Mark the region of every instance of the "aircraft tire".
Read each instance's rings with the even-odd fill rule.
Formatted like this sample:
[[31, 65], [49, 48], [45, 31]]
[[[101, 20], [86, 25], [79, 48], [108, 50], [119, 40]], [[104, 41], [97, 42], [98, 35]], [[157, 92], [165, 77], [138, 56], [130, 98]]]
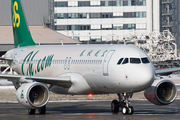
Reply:
[[131, 106], [129, 106], [128, 110], [128, 114], [131, 115], [134, 113], [134, 108]]
[[30, 115], [34, 115], [36, 110], [37, 109], [28, 109], [29, 116]]
[[119, 109], [119, 102], [117, 100], [113, 100], [111, 103], [111, 109], [113, 113], [118, 113]]
[[46, 114], [46, 105], [38, 109], [40, 115], [41, 114]]
[[122, 113], [123, 115], [127, 115], [129, 110], [127, 107], [122, 107]]

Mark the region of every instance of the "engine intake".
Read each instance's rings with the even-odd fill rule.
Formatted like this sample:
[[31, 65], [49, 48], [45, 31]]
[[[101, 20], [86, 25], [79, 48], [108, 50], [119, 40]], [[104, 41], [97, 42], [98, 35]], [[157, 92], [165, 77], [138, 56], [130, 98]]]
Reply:
[[38, 82], [32, 82], [34, 83], [29, 83], [21, 84], [23, 85], [19, 88], [18, 89], [16, 93], [16, 96], [20, 104], [21, 104], [27, 108], [31, 109], [35, 109], [40, 108], [47, 104], [47, 103], [49, 99], [49, 91], [47, 87], [43, 84]]
[[144, 94], [147, 99], [152, 103], [158, 105], [167, 105], [173, 102], [175, 99], [177, 95], [177, 90], [175, 85], [172, 81], [163, 79], [159, 80], [155, 80], [153, 84], [149, 88], [145, 90]]

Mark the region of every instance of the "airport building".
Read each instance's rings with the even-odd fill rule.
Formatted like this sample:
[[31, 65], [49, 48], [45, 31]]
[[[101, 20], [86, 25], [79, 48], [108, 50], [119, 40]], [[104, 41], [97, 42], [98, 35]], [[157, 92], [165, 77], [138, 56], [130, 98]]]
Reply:
[[[159, 30], [156, 24], [159, 24], [159, 20], [158, 13], [154, 14], [154, 18], [157, 18], [156, 23], [152, 24], [152, 2], [149, 0], [93, 0], [89, 1], [77, 0], [79, 1], [71, 0], [66, 1], [62, 0], [54, 0], [54, 29], [57, 31], [74, 39], [84, 42], [86, 41], [99, 43], [105, 41], [115, 41], [118, 37], [122, 37], [126, 34], [131, 30], [135, 30], [139, 32], [151, 32], [153, 28]], [[154, 5], [158, 6], [154, 2]]]
[[180, 1], [178, 0], [160, 0], [160, 22], [159, 27], [160, 25], [160, 30], [161, 32], [165, 30], [169, 30], [172, 34], [175, 37], [178, 50], [179, 54], [180, 52], [180, 34], [179, 36], [180, 32], [180, 8], [179, 10], [180, 5]]
[[121, 39], [129, 33], [133, 31], [137, 33], [145, 33], [149, 34], [155, 31], [163, 32], [164, 30], [168, 30], [175, 36], [178, 49], [180, 49], [179, 27], [179, 8], [180, 4], [179, 0], [50, 0], [53, 5], [51, 9], [53, 11], [51, 16], [53, 21], [51, 25], [50, 24], [51, 28], [65, 35], [70, 37], [83, 43], [107, 43], [107, 41], [116, 41]]

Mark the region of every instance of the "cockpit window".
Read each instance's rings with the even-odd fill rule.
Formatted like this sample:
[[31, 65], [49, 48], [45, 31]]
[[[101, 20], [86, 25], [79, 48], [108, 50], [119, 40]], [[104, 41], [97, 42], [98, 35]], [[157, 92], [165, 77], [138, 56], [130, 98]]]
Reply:
[[140, 58], [130, 58], [130, 63], [136, 64], [140, 64], [141, 63]]
[[122, 58], [118, 61], [117, 65], [120, 65], [124, 58]]
[[143, 64], [144, 63], [147, 64], [145, 63], [150, 63], [147, 57], [145, 58], [141, 58]]
[[129, 58], [125, 58], [122, 64], [127, 64], [129, 62], [128, 59]]

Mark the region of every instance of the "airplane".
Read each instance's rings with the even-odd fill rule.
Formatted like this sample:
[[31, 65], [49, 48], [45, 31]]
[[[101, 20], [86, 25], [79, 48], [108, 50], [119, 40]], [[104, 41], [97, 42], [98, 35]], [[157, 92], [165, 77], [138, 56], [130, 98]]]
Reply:
[[177, 95], [177, 90], [175, 85], [172, 81], [156, 77], [157, 74], [169, 73], [170, 72], [179, 71], [180, 68], [175, 68], [155, 71], [154, 67], [150, 60], [144, 51], [136, 47], [127, 45], [36, 45], [32, 38], [26, 22], [20, 0], [11, 0], [12, 24], [14, 39], [14, 49], [7, 51], [4, 57], [0, 57], [0, 60], [6, 61], [14, 71], [16, 71], [18, 75], [0, 74], [0, 78], [4, 78], [10, 81], [12, 81], [17, 91], [16, 94], [17, 99], [21, 105], [28, 109], [28, 114], [34, 114], [37, 109], [41, 115], [46, 113], [46, 105], [49, 100], [49, 91], [59, 94], [77, 95], [100, 94], [117, 94], [118, 100], [114, 99], [111, 103], [111, 109], [113, 113], [118, 113], [120, 107], [122, 111], [122, 114], [127, 115], [127, 114], [131, 115], [134, 113], [134, 109], [130, 104], [130, 99], [135, 92], [145, 91], [144, 94], [147, 99], [152, 103], [158, 105], [167, 105], [173, 102]]

